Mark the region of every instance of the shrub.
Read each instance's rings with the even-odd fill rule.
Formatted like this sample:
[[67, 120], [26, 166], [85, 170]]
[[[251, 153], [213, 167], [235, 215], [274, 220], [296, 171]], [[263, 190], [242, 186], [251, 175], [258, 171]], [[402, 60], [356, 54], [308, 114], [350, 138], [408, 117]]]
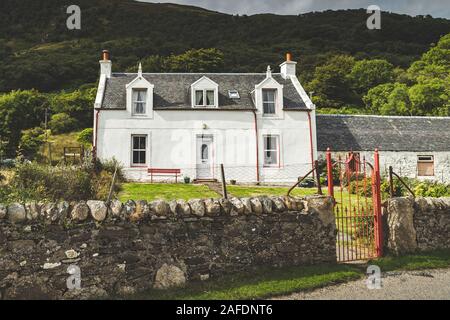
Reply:
[[434, 182], [421, 182], [415, 186], [414, 191], [416, 195], [416, 196], [431, 197], [441, 197], [450, 196], [450, 185]]
[[40, 147], [44, 144], [45, 140], [45, 131], [39, 127], [34, 128], [22, 131], [22, 135], [20, 140], [19, 149], [19, 155], [29, 160], [35, 160], [37, 156]]
[[77, 120], [74, 118], [65, 113], [57, 113], [51, 117], [51, 119], [48, 124], [53, 134], [58, 134], [71, 132], [77, 129], [79, 125]]
[[92, 145], [93, 137], [93, 130], [92, 128], [88, 128], [83, 130], [78, 134], [77, 141], [80, 143], [86, 146], [88, 146]]
[[101, 200], [107, 200], [111, 185], [114, 171], [117, 164], [117, 174], [115, 183], [113, 188], [114, 194], [120, 191], [120, 182], [123, 181], [123, 174], [120, 166], [115, 160], [111, 160], [104, 163], [99, 162], [95, 165], [90, 164], [86, 164], [82, 166], [69, 166], [63, 165], [55, 166], [43, 165], [35, 163], [26, 163], [18, 164], [14, 170], [14, 176], [11, 180], [10, 185], [1, 188], [0, 197], [0, 202], [8, 202], [17, 201], [21, 202], [30, 201], [57, 201], [61, 200], [74, 201], [94, 199]]

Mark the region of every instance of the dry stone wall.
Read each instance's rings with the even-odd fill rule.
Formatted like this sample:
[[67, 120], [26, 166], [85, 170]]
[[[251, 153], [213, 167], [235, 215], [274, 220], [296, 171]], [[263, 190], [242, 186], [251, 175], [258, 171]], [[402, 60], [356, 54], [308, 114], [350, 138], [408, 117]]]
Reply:
[[[107, 204], [102, 201], [13, 204], [8, 206], [0, 205], [0, 299], [52, 299], [95, 298], [131, 294], [151, 288], [161, 289], [176, 286], [183, 286], [189, 281], [202, 281], [228, 273], [251, 270], [260, 266], [288, 266], [336, 261], [335, 230], [332, 198], [317, 196], [303, 198], [289, 197], [271, 197], [193, 200], [187, 201], [129, 201], [123, 204], [117, 200]], [[68, 286], [77, 284], [79, 274], [80, 289]]]
[[389, 251], [395, 254], [402, 254], [417, 251], [426, 251], [438, 249], [446, 249], [450, 248], [450, 198], [421, 198], [404, 197], [400, 198], [394, 198], [387, 201], [384, 213], [386, 224], [386, 244]]

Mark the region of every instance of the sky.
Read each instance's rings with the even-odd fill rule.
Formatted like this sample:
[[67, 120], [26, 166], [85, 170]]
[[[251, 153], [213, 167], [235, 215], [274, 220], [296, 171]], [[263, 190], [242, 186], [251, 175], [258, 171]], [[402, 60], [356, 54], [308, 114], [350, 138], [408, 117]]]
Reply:
[[430, 14], [434, 17], [450, 18], [450, 0], [181, 0], [163, 1], [137, 0], [145, 2], [162, 2], [192, 5], [197, 6], [216, 11], [233, 14], [247, 14], [266, 13], [287, 14], [294, 15], [314, 11], [345, 9], [366, 8], [370, 5], [378, 5], [383, 11], [387, 11], [411, 15], [413, 16]]

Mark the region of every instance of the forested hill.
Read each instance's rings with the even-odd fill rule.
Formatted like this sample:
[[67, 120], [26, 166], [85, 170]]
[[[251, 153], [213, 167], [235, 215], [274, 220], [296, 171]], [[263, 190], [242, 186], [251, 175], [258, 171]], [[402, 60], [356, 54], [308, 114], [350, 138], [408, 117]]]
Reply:
[[189, 6], [143, 3], [130, 0], [76, 0], [82, 11], [81, 30], [71, 31], [66, 28], [67, 6], [73, 4], [73, 0], [1, 0], [0, 8], [0, 93], [16, 89], [34, 88], [45, 92], [76, 88], [83, 84], [96, 82], [98, 72], [98, 62], [101, 49], [110, 49], [114, 63], [114, 70], [120, 71], [136, 65], [137, 61], [152, 56], [178, 55], [192, 48], [216, 48], [223, 52], [223, 63], [218, 71], [234, 72], [264, 70], [267, 64], [278, 65], [286, 51], [291, 51], [299, 62], [299, 74], [303, 81], [310, 81], [315, 67], [324, 63], [332, 56], [340, 53], [349, 54], [357, 59], [372, 58], [382, 58], [396, 66], [407, 67], [416, 60], [445, 34], [450, 32], [450, 20], [433, 18], [429, 16], [412, 17], [405, 15], [382, 13], [382, 30], [367, 30], [366, 25], [367, 13], [363, 10], [348, 10], [319, 12], [288, 16], [266, 14], [262, 15], [244, 16], [229, 15]]

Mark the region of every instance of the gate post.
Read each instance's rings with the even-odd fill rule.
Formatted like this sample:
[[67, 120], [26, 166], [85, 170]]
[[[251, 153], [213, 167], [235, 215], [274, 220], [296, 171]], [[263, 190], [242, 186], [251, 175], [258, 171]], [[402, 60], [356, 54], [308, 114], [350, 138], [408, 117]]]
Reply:
[[333, 173], [333, 167], [332, 163], [331, 152], [330, 148], [327, 148], [326, 156], [327, 168], [327, 177], [328, 191], [328, 195], [334, 198]]
[[375, 221], [374, 230], [375, 228], [376, 251], [377, 257], [382, 256], [383, 252], [383, 228], [382, 223], [381, 200], [381, 184], [380, 171], [379, 154], [378, 149], [375, 149], [374, 157], [373, 188], [373, 195], [374, 211]]

